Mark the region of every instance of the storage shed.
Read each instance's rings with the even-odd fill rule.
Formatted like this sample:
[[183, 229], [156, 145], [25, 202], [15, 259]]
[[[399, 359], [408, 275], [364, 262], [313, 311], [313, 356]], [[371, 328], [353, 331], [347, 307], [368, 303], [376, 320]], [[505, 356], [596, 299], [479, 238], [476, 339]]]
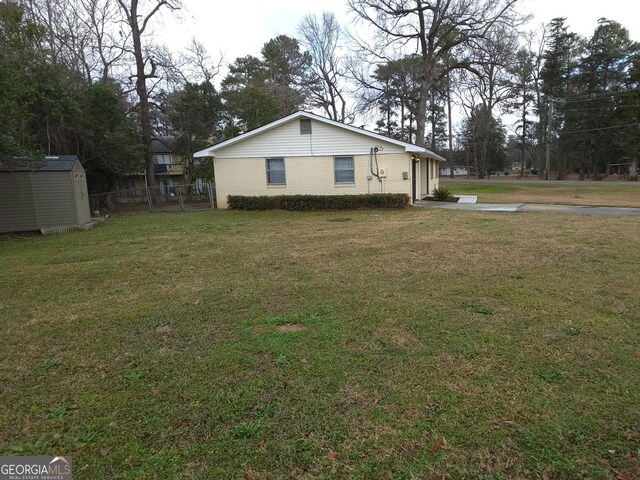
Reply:
[[84, 169], [76, 156], [50, 156], [38, 159], [0, 159], [0, 233], [39, 230], [43, 228], [60, 227], [75, 227], [90, 222], [90, 213], [86, 177]]

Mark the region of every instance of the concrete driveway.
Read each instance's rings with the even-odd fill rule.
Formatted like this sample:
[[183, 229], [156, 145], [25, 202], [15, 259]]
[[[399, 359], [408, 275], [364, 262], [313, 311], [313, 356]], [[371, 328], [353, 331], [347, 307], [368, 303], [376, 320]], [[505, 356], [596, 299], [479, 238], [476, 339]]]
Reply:
[[487, 211], [492, 212], [547, 212], [588, 215], [617, 216], [623, 216], [640, 217], [640, 208], [614, 207], [586, 206], [566, 205], [511, 203], [482, 203], [468, 204], [444, 202], [424, 201], [419, 201], [414, 204], [417, 206], [442, 209], [457, 210]]

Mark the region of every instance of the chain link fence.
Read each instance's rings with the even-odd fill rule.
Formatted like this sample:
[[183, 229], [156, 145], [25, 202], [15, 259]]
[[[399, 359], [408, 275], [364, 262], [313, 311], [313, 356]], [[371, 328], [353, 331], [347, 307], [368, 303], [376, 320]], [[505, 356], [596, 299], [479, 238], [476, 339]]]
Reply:
[[131, 189], [127, 189], [89, 195], [90, 208], [94, 215], [98, 215], [147, 211], [153, 212], [166, 211], [193, 211], [210, 210], [215, 208], [215, 196], [213, 187], [210, 182], [201, 182], [196, 184], [165, 186], [143, 187]]

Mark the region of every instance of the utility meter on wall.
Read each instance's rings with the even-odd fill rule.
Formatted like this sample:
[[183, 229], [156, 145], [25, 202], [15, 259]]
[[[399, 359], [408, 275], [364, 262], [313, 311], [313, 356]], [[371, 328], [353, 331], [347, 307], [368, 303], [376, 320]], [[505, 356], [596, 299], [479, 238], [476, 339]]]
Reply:
[[387, 168], [385, 167], [379, 167], [379, 176], [380, 178], [384, 178], [387, 177]]

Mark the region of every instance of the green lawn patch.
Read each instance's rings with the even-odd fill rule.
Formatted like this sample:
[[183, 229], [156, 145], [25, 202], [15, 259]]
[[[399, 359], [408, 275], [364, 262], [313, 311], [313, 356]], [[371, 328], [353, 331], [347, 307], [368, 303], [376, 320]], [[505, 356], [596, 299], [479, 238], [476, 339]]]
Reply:
[[480, 183], [466, 184], [468, 183], [449, 183], [444, 180], [441, 180], [441, 184], [446, 185], [447, 188], [452, 190], [455, 194], [495, 194], [518, 191], [518, 185], [507, 184], [489, 183], [484, 184]]

